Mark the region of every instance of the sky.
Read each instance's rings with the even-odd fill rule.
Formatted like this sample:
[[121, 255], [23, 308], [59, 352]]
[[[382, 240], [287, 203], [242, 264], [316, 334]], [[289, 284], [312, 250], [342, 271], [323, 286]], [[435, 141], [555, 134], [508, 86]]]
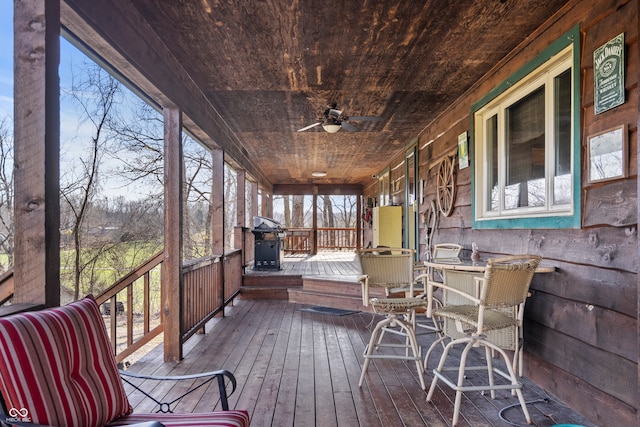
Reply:
[[13, 1], [9, 0], [0, 0], [0, 117], [5, 117], [13, 114], [13, 37], [12, 33], [13, 29]]
[[[60, 124], [61, 134], [61, 157], [60, 162], [61, 174], [63, 175], [80, 164], [79, 159], [84, 155], [86, 148], [82, 145], [82, 141], [90, 141], [91, 129], [88, 123], [83, 124], [78, 121], [76, 110], [66, 103], [64, 94], [65, 88], [70, 85], [72, 69], [78, 69], [87, 59], [85, 55], [78, 50], [63, 38], [61, 38], [60, 45], [61, 50], [59, 72], [61, 88]], [[13, 114], [13, 0], [0, 0], [0, 120], [5, 119], [11, 130]], [[103, 194], [112, 197], [123, 196], [130, 199], [146, 196], [150, 191], [146, 188], [127, 188], [122, 181], [112, 179], [102, 182]]]

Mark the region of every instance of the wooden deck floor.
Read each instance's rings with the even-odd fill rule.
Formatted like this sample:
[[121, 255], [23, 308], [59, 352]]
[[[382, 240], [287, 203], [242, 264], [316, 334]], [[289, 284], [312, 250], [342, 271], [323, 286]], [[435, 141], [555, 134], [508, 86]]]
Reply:
[[250, 275], [267, 275], [276, 276], [299, 275], [305, 276], [318, 275], [328, 275], [355, 276], [360, 274], [354, 251], [322, 251], [315, 255], [299, 254], [291, 254], [285, 256], [280, 270], [255, 270], [247, 269], [245, 274]]
[[[451, 423], [454, 393], [445, 386], [436, 391], [432, 404], [425, 401], [426, 392], [420, 389], [414, 364], [395, 360], [376, 360], [372, 362], [364, 385], [359, 389], [358, 382], [363, 360], [362, 354], [369, 337], [373, 314], [360, 312], [338, 316], [301, 311], [305, 306], [281, 300], [238, 300], [233, 307], [227, 308], [226, 317], [212, 320], [206, 333], [192, 337], [185, 350], [185, 357], [180, 363], [162, 363], [162, 348], [157, 348], [129, 368], [146, 373], [181, 374], [223, 368], [232, 371], [238, 379], [238, 390], [230, 399], [230, 407], [248, 409], [252, 419], [251, 426], [368, 426], [445, 426]], [[503, 414], [513, 425], [500, 419], [499, 410], [518, 401], [507, 392], [500, 392], [495, 400], [477, 393], [467, 393], [463, 400], [459, 426], [503, 426], [525, 424], [519, 408], [510, 409]], [[561, 403], [524, 379], [524, 395], [536, 426], [550, 426], [563, 423], [593, 426]], [[199, 412], [217, 409], [217, 392], [212, 388], [182, 401], [176, 411]], [[153, 410], [147, 401], [140, 403], [136, 394], [130, 396], [138, 413]], [[159, 391], [173, 393], [178, 388], [166, 381]], [[426, 335], [419, 337], [421, 345], [427, 346], [433, 338]], [[429, 372], [437, 361], [439, 352], [431, 360]], [[429, 385], [432, 375], [427, 372], [424, 379]], [[478, 379], [471, 374], [467, 381], [473, 382]]]

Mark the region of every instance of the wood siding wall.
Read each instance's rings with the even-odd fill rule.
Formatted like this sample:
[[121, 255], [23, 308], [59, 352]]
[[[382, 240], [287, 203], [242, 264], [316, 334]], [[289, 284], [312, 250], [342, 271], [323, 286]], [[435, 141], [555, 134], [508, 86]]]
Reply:
[[[582, 188], [583, 225], [581, 229], [527, 230], [472, 230], [471, 168], [455, 171], [457, 191], [453, 213], [448, 217], [440, 216], [432, 243], [449, 242], [462, 244], [467, 252], [475, 241], [485, 258], [506, 254], [525, 253], [539, 254], [558, 269], [555, 273], [535, 276], [532, 286], [533, 291], [526, 308], [525, 341], [526, 375], [599, 425], [608, 426], [637, 425], [638, 395], [637, 183], [638, 79], [640, 62], [638, 40], [638, 1], [597, 1], [590, 2], [576, 1], [570, 3], [499, 64], [451, 108], [428, 125], [419, 139], [419, 179], [426, 179], [426, 198], [418, 207], [421, 214], [435, 197], [435, 175], [439, 161], [456, 149], [458, 134], [470, 131], [470, 106], [578, 23], [582, 36], [581, 69], [581, 128], [583, 181]], [[623, 124], [628, 126], [629, 154], [629, 178], [590, 186], [586, 181], [585, 152], [587, 136]], [[596, 116], [593, 111], [593, 51], [620, 33], [625, 33], [626, 55], [625, 77], [626, 103]], [[392, 183], [404, 169], [394, 169], [401, 159], [395, 159], [389, 165]], [[376, 182], [365, 188], [365, 197], [378, 198]]]

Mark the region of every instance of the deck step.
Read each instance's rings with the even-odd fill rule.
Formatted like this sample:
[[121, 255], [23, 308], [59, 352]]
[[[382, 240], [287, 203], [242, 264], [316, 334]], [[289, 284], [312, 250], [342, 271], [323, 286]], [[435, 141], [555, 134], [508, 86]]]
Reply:
[[[317, 275], [313, 276], [303, 276], [302, 280], [303, 284], [302, 288], [289, 289], [289, 301], [297, 303], [306, 304], [318, 305], [342, 309], [366, 311], [370, 311], [370, 309], [362, 305], [362, 294], [361, 285], [357, 280], [357, 276], [328, 276]], [[373, 290], [371, 296], [384, 297], [384, 290]]]
[[243, 284], [240, 290], [240, 297], [243, 299], [277, 299], [288, 300], [288, 289], [302, 288], [303, 284], [302, 275], [296, 274], [287, 275], [266, 271], [268, 272], [254, 272], [249, 275], [243, 275]]
[[240, 299], [250, 300], [267, 299], [273, 299], [286, 300], [289, 298], [288, 291], [293, 288], [286, 286], [242, 286], [239, 295]]
[[323, 293], [315, 291], [307, 291], [303, 289], [289, 289], [288, 294], [289, 302], [319, 306], [329, 307], [348, 310], [366, 311], [370, 311], [370, 307], [363, 307], [361, 297]]
[[284, 275], [262, 274], [243, 275], [243, 287], [303, 287], [303, 275]]

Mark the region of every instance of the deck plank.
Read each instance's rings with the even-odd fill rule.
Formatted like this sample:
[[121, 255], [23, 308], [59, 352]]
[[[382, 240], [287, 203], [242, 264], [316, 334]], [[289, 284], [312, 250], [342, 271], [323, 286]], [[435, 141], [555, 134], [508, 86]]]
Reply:
[[[207, 326], [207, 334], [196, 334], [185, 348], [185, 358], [179, 363], [162, 363], [162, 347], [157, 348], [129, 368], [138, 371], [174, 374], [224, 368], [233, 372], [238, 382], [238, 390], [230, 398], [230, 407], [248, 409], [252, 418], [251, 426], [424, 426], [450, 426], [453, 409], [454, 392], [440, 382], [431, 402], [426, 402], [426, 392], [420, 389], [414, 363], [395, 360], [372, 360], [363, 387], [358, 387], [364, 348], [369, 339], [373, 321], [380, 319], [371, 313], [360, 312], [344, 316], [333, 316], [299, 311], [306, 306], [281, 300], [239, 300], [225, 311], [225, 318], [214, 318]], [[507, 392], [500, 392], [496, 401], [477, 393], [466, 393], [463, 398], [459, 426], [506, 426], [499, 416], [499, 410], [518, 401]], [[548, 427], [562, 422], [593, 427], [587, 421], [561, 403], [552, 399], [547, 403], [533, 403], [528, 405], [535, 426]], [[216, 387], [212, 385], [179, 403], [177, 410], [184, 412], [201, 412], [220, 409]], [[525, 377], [525, 400], [534, 401], [548, 397], [544, 391], [534, 386]], [[157, 391], [174, 396], [181, 388], [167, 380]], [[431, 372], [441, 353], [440, 347], [432, 357], [424, 380], [429, 387], [432, 377]], [[519, 408], [507, 411], [509, 421], [522, 422]], [[434, 335], [421, 335], [418, 339], [425, 352]], [[149, 405], [136, 400], [135, 411], [149, 410]], [[467, 380], [476, 382], [479, 373], [471, 373]]]

